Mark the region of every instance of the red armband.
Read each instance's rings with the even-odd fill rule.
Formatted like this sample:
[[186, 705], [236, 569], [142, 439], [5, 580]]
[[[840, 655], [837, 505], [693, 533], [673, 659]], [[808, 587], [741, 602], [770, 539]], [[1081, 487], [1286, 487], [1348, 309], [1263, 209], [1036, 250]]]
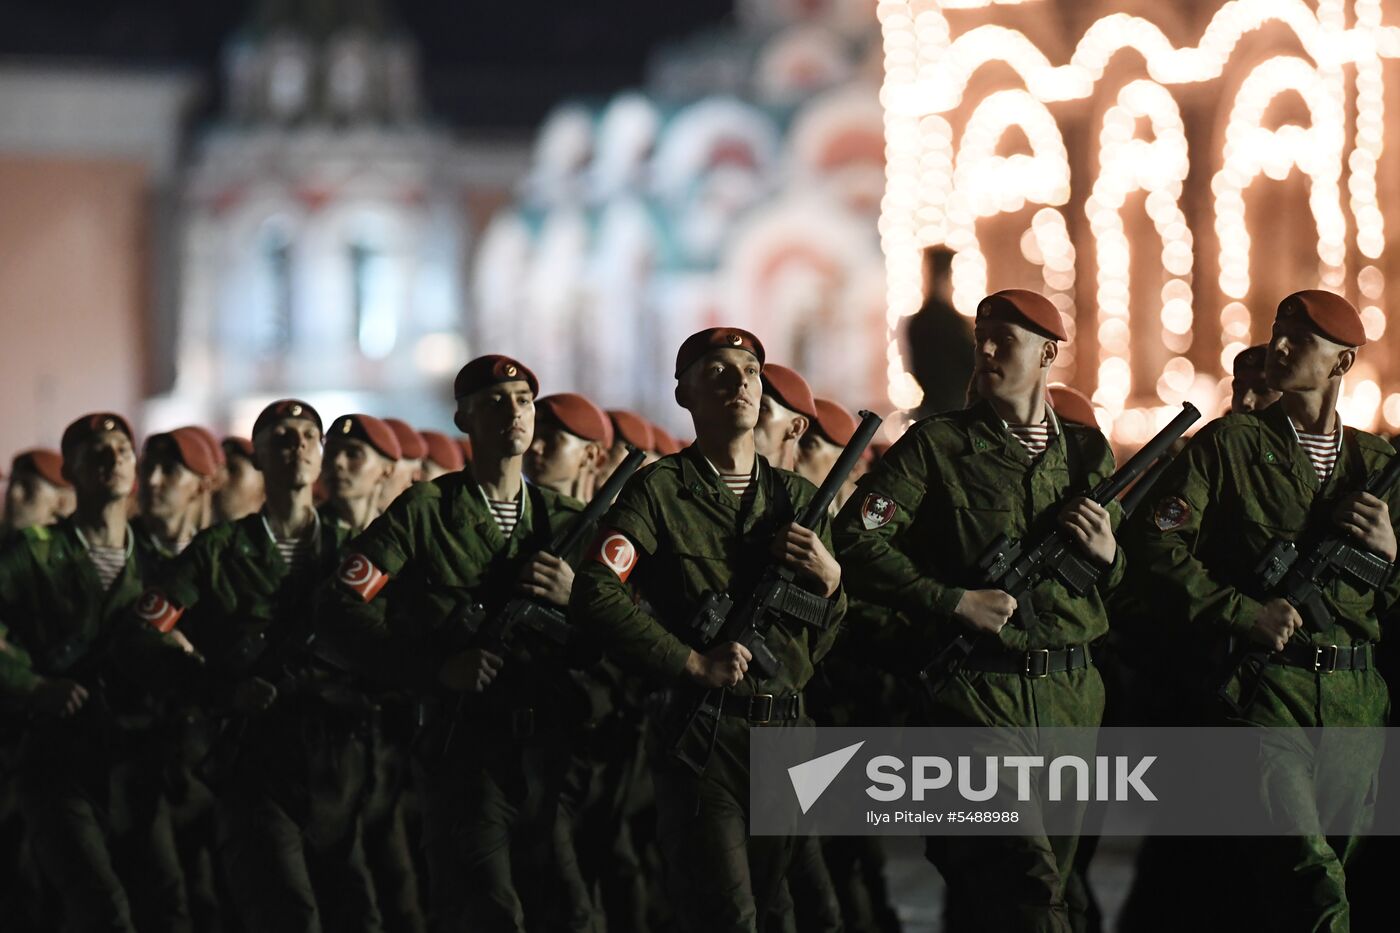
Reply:
[[627, 580], [638, 559], [638, 550], [631, 540], [623, 533], [613, 530], [608, 530], [600, 534], [592, 551], [592, 558], [608, 567], [623, 581]]
[[184, 608], [176, 606], [161, 593], [154, 590], [147, 590], [136, 606], [136, 613], [139, 618], [162, 633], [168, 633], [173, 630], [184, 612]]
[[339, 582], [367, 603], [371, 601], [389, 580], [389, 576], [381, 570], [362, 554], [355, 553], [350, 555], [342, 562], [337, 575]]

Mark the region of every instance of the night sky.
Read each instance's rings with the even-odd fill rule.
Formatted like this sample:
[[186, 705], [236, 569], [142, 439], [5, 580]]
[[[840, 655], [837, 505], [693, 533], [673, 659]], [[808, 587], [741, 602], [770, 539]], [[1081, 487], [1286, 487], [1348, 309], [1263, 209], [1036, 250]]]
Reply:
[[[728, 18], [733, 0], [389, 0], [381, 5], [420, 42], [428, 101], [434, 115], [463, 129], [532, 128], [558, 99], [574, 95], [604, 95], [641, 82], [649, 52], [657, 43], [683, 37]], [[0, 58], [97, 63], [136, 67], [181, 66], [203, 70], [215, 82], [222, 43], [266, 4], [251, 0], [0, 0]], [[366, 0], [299, 0], [328, 7], [365, 5]]]

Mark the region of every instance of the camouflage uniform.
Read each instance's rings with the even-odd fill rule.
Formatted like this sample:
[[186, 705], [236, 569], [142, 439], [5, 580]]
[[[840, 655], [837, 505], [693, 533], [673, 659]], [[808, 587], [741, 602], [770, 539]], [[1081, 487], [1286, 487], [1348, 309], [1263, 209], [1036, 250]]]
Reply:
[[[1270, 543], [1278, 538], [1307, 541], [1331, 524], [1330, 514], [1338, 498], [1356, 490], [1395, 453], [1390, 444], [1375, 435], [1345, 427], [1339, 458], [1326, 483], [1321, 483], [1281, 404], [1259, 412], [1222, 417], [1198, 433], [1153, 490], [1154, 507], [1135, 517], [1124, 540], [1133, 557], [1132, 588], [1153, 594], [1150, 613], [1143, 615], [1141, 637], [1184, 661], [1180, 668], [1196, 676], [1185, 687], [1198, 689], [1218, 676], [1230, 640], [1246, 640], [1268, 594], [1261, 592], [1253, 571]], [[1232, 682], [1229, 689], [1237, 700], [1257, 686], [1257, 692], [1239, 720], [1225, 718], [1223, 709], [1210, 710], [1208, 695], [1197, 707], [1217, 723], [1232, 721], [1266, 727], [1383, 726], [1390, 698], [1369, 646], [1380, 640], [1380, 620], [1400, 598], [1400, 575], [1392, 574], [1380, 593], [1361, 593], [1340, 577], [1324, 593], [1336, 623], [1324, 634], [1301, 629], [1290, 638], [1288, 651], [1309, 654], [1332, 644], [1373, 662], [1331, 672], [1286, 663], [1265, 664], [1257, 683]], [[1271, 920], [1270, 928], [1344, 929], [1348, 912], [1344, 868], [1358, 840], [1306, 835], [1256, 840], [1249, 846]], [[1330, 762], [1315, 755], [1307, 744], [1288, 741], [1289, 728], [1269, 732], [1276, 769], [1262, 769], [1261, 798], [1272, 807], [1312, 809], [1320, 788], [1329, 805], [1368, 810], [1375, 795], [1379, 758]], [[1400, 491], [1386, 496], [1393, 522], [1400, 509]], [[1309, 786], [1300, 786], [1292, 775], [1317, 768]]]
[[9, 626], [10, 651], [0, 652], [0, 691], [16, 692], [28, 689], [38, 675], [75, 679], [90, 692], [84, 707], [70, 719], [33, 720], [22, 751], [22, 797], [36, 859], [45, 877], [62, 895], [66, 924], [76, 930], [189, 930], [191, 921], [167, 804], [160, 786], [161, 745], [158, 718], [144, 686], [123, 676], [111, 658], [131, 630], [127, 616], [152, 569], [135, 546], [137, 533], [128, 526], [127, 565], [105, 591], [72, 519], [65, 519], [53, 526], [28, 528], [0, 553], [0, 619]]
[[362, 852], [360, 814], [368, 778], [366, 735], [372, 711], [364, 695], [308, 663], [303, 647], [310, 636], [313, 584], [332, 573], [344, 535], [341, 525], [325, 519], [318, 522], [313, 558], [295, 573], [283, 557], [261, 512], [204, 531], [162, 572], [161, 581], [146, 594], [140, 612], [149, 622], [179, 611], [178, 627], [207, 663], [201, 665], [163, 641], [148, 645], [136, 663], [159, 669], [182, 695], [195, 698], [210, 712], [227, 712], [236, 686], [253, 675], [273, 683], [279, 696], [265, 713], [226, 715], [205, 769], [217, 793], [217, 840], [219, 855], [245, 926], [251, 930], [318, 931], [322, 929], [379, 931], [380, 919]]
[[520, 568], [575, 518], [583, 506], [552, 491], [524, 485], [519, 519], [509, 539], [504, 536], [475, 480], [461, 472], [411, 486], [348, 549], [351, 553], [389, 578], [388, 585], [368, 602], [349, 587], [347, 576], [325, 590], [318, 632], [319, 649], [358, 674], [408, 690], [423, 701], [427, 723], [418, 743], [417, 766], [424, 799], [424, 825], [430, 887], [430, 930], [593, 930], [596, 917], [573, 855], [571, 836], [559, 813], [560, 786], [580, 728], [588, 718], [568, 668], [570, 656], [538, 648], [527, 656], [508, 657], [499, 675], [482, 694], [467, 696], [460, 723], [453, 724], [458, 697], [440, 689], [437, 675], [445, 658], [471, 642], [456, 628], [461, 613], [476, 603], [493, 613], [515, 595]]
[[[640, 556], [631, 580], [653, 612], [642, 610], [623, 579], [605, 563], [592, 559], [579, 571], [570, 604], [579, 624], [595, 635], [615, 662], [677, 692], [671, 707], [649, 730], [648, 755], [652, 763], [658, 812], [658, 832], [677, 922], [683, 929], [752, 931], [761, 928], [791, 855], [791, 839], [747, 835], [750, 726], [785, 727], [809, 723], [797, 698], [834, 639], [847, 602], [842, 590], [832, 600], [824, 626], [810, 630], [775, 627], [768, 642], [783, 665], [778, 676], [762, 680], [755, 668], [728, 694], [712, 755], [701, 777], [670, 758], [667, 737], [692, 694], [681, 679], [689, 653], [687, 625], [705, 592], [728, 592], [738, 603], [770, 559], [767, 550], [778, 528], [791, 521], [815, 495], [815, 487], [795, 474], [773, 469], [759, 456], [752, 505], [746, 510], [694, 446], [646, 467], [630, 480], [602, 524], [631, 542]], [[828, 543], [829, 523], [824, 517], [816, 531]], [[729, 714], [742, 704], [752, 717]]]
[[[884, 636], [893, 657], [926, 664], [943, 644], [965, 629], [952, 614], [966, 589], [980, 588], [976, 560], [1001, 533], [1014, 540], [1045, 530], [1071, 492], [1086, 490], [1114, 470], [1109, 443], [1093, 429], [1062, 421], [1046, 451], [1034, 460], [986, 402], [917, 422], [863, 479], [835, 522], [835, 536], [852, 594], [901, 613]], [[971, 662], [942, 685], [927, 720], [935, 725], [1092, 727], [1099, 725], [1104, 709], [1104, 685], [1085, 648], [1108, 631], [1102, 595], [1121, 580], [1125, 563], [1120, 549], [1095, 591], [1076, 598], [1056, 580], [1043, 581], [1031, 594], [1039, 622], [1029, 631], [1008, 623], [997, 636], [981, 635], [975, 657], [1038, 660], [1040, 649], [1075, 649], [1079, 664], [1042, 677], [980, 669]], [[964, 895], [979, 929], [1065, 930], [1070, 926], [1066, 895], [1077, 837], [930, 837], [928, 853], [956, 894]], [[1109, 514], [1117, 522], [1116, 504]]]

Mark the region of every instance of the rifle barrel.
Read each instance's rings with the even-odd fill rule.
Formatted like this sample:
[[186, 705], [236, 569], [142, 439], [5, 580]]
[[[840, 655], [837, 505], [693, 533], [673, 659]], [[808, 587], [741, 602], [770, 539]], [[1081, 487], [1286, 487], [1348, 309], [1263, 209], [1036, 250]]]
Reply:
[[861, 410], [861, 422], [823, 482], [815, 497], [797, 519], [797, 524], [809, 529], [814, 527], [830, 506], [856, 464], [873, 438], [883, 419], [870, 411]]
[[1202, 413], [1189, 402], [1184, 404], [1182, 411], [1118, 470], [1102, 482], [1090, 494], [1091, 499], [1101, 505], [1105, 505], [1118, 497], [1134, 479], [1151, 466], [1185, 431], [1190, 425], [1200, 419]]
[[595, 494], [586, 507], [564, 532], [560, 539], [552, 543], [551, 552], [555, 557], [563, 557], [579, 545], [583, 537], [603, 515], [620, 492], [623, 486], [640, 467], [645, 459], [645, 452], [632, 447], [627, 456], [604, 484]]

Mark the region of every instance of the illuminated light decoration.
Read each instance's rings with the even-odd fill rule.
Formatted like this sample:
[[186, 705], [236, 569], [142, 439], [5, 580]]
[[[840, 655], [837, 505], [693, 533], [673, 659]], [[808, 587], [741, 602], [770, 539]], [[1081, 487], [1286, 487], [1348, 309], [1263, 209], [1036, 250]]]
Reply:
[[[1223, 166], [1212, 179], [1211, 188], [1215, 196], [1215, 227], [1220, 246], [1219, 288], [1228, 298], [1243, 300], [1250, 290], [1250, 236], [1245, 217], [1245, 190], [1262, 174], [1273, 180], [1284, 180], [1295, 167], [1310, 179], [1309, 205], [1317, 232], [1317, 250], [1321, 265], [1320, 286], [1340, 289], [1345, 258], [1347, 223], [1339, 202], [1345, 115], [1334, 85], [1305, 60], [1290, 56], [1277, 56], [1263, 61], [1248, 74], [1235, 97], [1226, 131]], [[1267, 108], [1278, 95], [1290, 91], [1297, 92], [1304, 100], [1312, 120], [1309, 128], [1287, 123], [1273, 131], [1260, 126]], [[1226, 327], [1231, 305], [1222, 310], [1222, 342], [1233, 345], [1239, 336]]]
[[[1169, 277], [1162, 287], [1160, 320], [1164, 344], [1180, 354], [1188, 348], [1193, 316], [1191, 301], [1192, 237], [1179, 203], [1189, 166], [1185, 128], [1175, 101], [1167, 90], [1155, 82], [1140, 80], [1125, 85], [1103, 119], [1099, 142], [1098, 175], [1085, 206], [1095, 243], [1098, 269], [1097, 298], [1099, 317], [1099, 384], [1093, 399], [1113, 416], [1123, 412], [1130, 387], [1117, 380], [1122, 367], [1110, 361], [1128, 361], [1130, 320], [1130, 247], [1120, 212], [1129, 193], [1146, 192], [1145, 208], [1161, 241], [1161, 265]], [[1168, 379], [1168, 374], [1181, 372], [1190, 362], [1180, 355], [1171, 359], [1157, 389], [1162, 402], [1181, 402], [1190, 386], [1190, 379]], [[1151, 141], [1135, 137], [1137, 120], [1148, 118], [1153, 136]]]
[[[1191, 282], [1192, 232], [1184, 219], [1165, 219], [1169, 190], [1151, 202], [1161, 215], [1149, 214], [1154, 229], [1179, 243], [1169, 256], [1163, 241], [1160, 343], [1181, 362], [1159, 374], [1156, 388], [1163, 404], [1135, 410], [1127, 398], [1113, 399], [1132, 384], [1126, 358], [1118, 358], [1127, 334], [1111, 320], [1130, 298], [1120, 281], [1125, 253], [1108, 245], [1110, 267], [1080, 270], [1093, 276], [1095, 303], [1109, 312], [1080, 307], [1078, 323], [1100, 337], [1099, 383], [1093, 387], [1112, 438], [1126, 443], [1162, 419], [1182, 393], [1204, 409], [1217, 410], [1227, 394], [1232, 356], [1250, 342], [1248, 228], [1243, 214], [1244, 192], [1257, 177], [1284, 178], [1297, 167], [1308, 183], [1309, 211], [1317, 230], [1318, 271], [1297, 284], [1330, 288], [1355, 298], [1371, 339], [1385, 335], [1383, 263], [1385, 228], [1376, 186], [1384, 132], [1383, 62], [1400, 57], [1400, 27], [1383, 25], [1381, 0], [1231, 0], [1221, 3], [1194, 45], [1176, 46], [1160, 27], [1146, 18], [1118, 13], [1105, 15], [1063, 46], [1073, 50], [1064, 64], [1055, 65], [1025, 33], [988, 19], [999, 16], [997, 0], [879, 0], [876, 10], [882, 29], [885, 75], [879, 98], [885, 110], [888, 185], [879, 228], [888, 271], [889, 397], [902, 405], [918, 388], [901, 364], [893, 338], [900, 320], [921, 304], [919, 250], [942, 243], [959, 252], [954, 265], [955, 305], [966, 314], [988, 272], [987, 244], [964, 257], [981, 206], [993, 197], [963, 158], [974, 115], [989, 125], [1017, 121], [982, 112], [993, 97], [1024, 115], [1032, 106], [1094, 98], [1109, 62], [1122, 49], [1136, 50], [1151, 81], [1169, 98], [1177, 85], [1201, 84], [1248, 68], [1238, 94], [1220, 101], [1230, 119], [1226, 142], [1228, 170], [1191, 177], [1215, 182], [1205, 201], [1224, 209], [1212, 220], [1220, 241], [1221, 334], [1220, 355], [1192, 343], [1193, 305], [1204, 297]], [[1097, 178], [1049, 208], [1084, 202], [1096, 244], [1122, 244], [1107, 213], [1108, 191]], [[1269, 102], [1285, 91], [1297, 92], [1308, 105], [1308, 125], [1260, 126]], [[1346, 418], [1376, 417], [1384, 407], [1361, 378], [1348, 378], [1344, 399], [1363, 391], [1365, 404], [1346, 402]], [[1261, 61], [1236, 55], [1243, 40], [1267, 28], [1275, 57]], [[1018, 75], [1024, 89], [978, 81], [975, 99], [965, 96], [985, 64]], [[1045, 258], [1033, 230], [1020, 236], [1020, 254], [1032, 261]], [[1218, 167], [1222, 154], [1191, 154]], [[1105, 197], [1089, 211], [1090, 186]], [[1008, 198], [1027, 181], [1012, 176]], [[1355, 66], [1354, 94], [1348, 90], [1348, 66]], [[1349, 227], [1355, 231], [1353, 266], [1349, 254]], [[1036, 133], [1022, 125], [1035, 154]], [[1085, 367], [1080, 381], [1093, 382], [1093, 368]]]
[[1393, 393], [1385, 398], [1383, 409], [1383, 417], [1385, 422], [1393, 429], [1400, 428], [1400, 393]]
[[[993, 93], [980, 103], [968, 119], [957, 152], [947, 216], [948, 246], [956, 252], [952, 266], [953, 305], [959, 312], [970, 317], [988, 288], [985, 260], [977, 242], [976, 223], [979, 219], [1021, 211], [1028, 203], [1052, 206], [1065, 204], [1069, 197], [1069, 159], [1056, 122], [1045, 106], [1023, 90], [1007, 90]], [[1042, 255], [1047, 288], [1066, 292], [1073, 286], [1074, 252], [1059, 211], [1037, 212], [1032, 226]], [[997, 146], [1011, 128], [1021, 129], [1030, 144], [1031, 154], [996, 155]]]

